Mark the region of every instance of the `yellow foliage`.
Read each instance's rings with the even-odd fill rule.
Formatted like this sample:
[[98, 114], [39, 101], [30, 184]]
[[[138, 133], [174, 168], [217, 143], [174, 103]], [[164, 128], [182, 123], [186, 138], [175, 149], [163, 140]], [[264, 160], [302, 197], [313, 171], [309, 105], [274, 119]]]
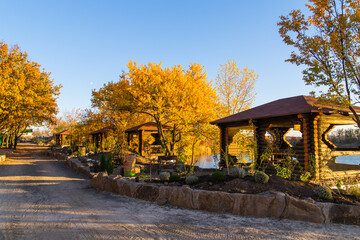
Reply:
[[242, 111], [249, 109], [254, 102], [256, 93], [254, 89], [254, 84], [258, 77], [254, 72], [246, 67], [242, 71], [238, 68], [235, 61], [228, 61], [224, 64], [220, 66], [216, 80], [217, 87], [217, 91], [219, 95], [222, 108], [222, 112], [220, 113], [220, 117], [224, 117]]
[[52, 122], [57, 112], [57, 108], [56, 99], [60, 92], [61, 85], [54, 85], [54, 81], [50, 77], [50, 73], [41, 70], [38, 63], [30, 61], [26, 52], [22, 52], [19, 47], [8, 48], [7, 44], [0, 42], [0, 125], [0, 129], [6, 128], [9, 132], [13, 132], [13, 135], [17, 137], [21, 130], [26, 128], [30, 125], [42, 124], [48, 122]]

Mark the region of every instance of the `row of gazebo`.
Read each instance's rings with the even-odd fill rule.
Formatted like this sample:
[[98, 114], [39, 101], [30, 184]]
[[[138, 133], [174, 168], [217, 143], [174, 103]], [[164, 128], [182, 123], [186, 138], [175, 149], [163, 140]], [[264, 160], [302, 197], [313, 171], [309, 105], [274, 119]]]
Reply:
[[[360, 155], [360, 146], [345, 149], [338, 147], [329, 141], [327, 136], [332, 129], [338, 125], [355, 125], [353, 113], [348, 109], [331, 106], [326, 106], [319, 104], [316, 98], [305, 96], [297, 96], [278, 100], [214, 121], [211, 124], [219, 126], [220, 132], [220, 150], [221, 155], [228, 154], [236, 157], [236, 150], [231, 147], [233, 143], [234, 137], [241, 129], [245, 129], [254, 131], [257, 144], [257, 158], [255, 161], [260, 161], [260, 156], [265, 152], [269, 145], [276, 143], [278, 147], [276, 151], [268, 161], [281, 161], [282, 155], [284, 159], [291, 148], [294, 159], [297, 160], [304, 171], [309, 171], [311, 167], [315, 168], [315, 175], [316, 179], [325, 178], [331, 178], [335, 176], [360, 176], [360, 166], [341, 164], [336, 163], [335, 157], [345, 155]], [[152, 122], [149, 122], [126, 130], [128, 144], [137, 141], [138, 153], [143, 156], [144, 150], [144, 140], [147, 135], [152, 135], [155, 140], [153, 144], [154, 148], [159, 144], [159, 139], [156, 124]], [[299, 129], [302, 136], [300, 141], [294, 147], [284, 138], [290, 129]], [[107, 127], [90, 133], [97, 147], [112, 129]], [[62, 145], [62, 136], [70, 136], [71, 132], [66, 131], [56, 134], [56, 141], [58, 145]], [[354, 107], [355, 111], [360, 114], [360, 107]], [[272, 135], [272, 143], [267, 136], [267, 135]], [[219, 165], [224, 165], [222, 160]]]
[[[155, 141], [151, 145], [151, 150], [153, 155], [161, 155], [162, 151], [161, 150], [161, 145], [157, 127], [156, 123], [152, 122], [148, 122], [125, 130], [125, 132], [127, 135], [127, 141], [129, 146], [132, 145], [137, 146], [134, 150], [142, 156], [144, 155], [145, 147], [144, 148], [145, 140], [150, 134]], [[112, 127], [108, 126], [92, 132], [90, 133], [92, 140], [95, 145], [96, 149], [100, 148], [102, 143], [113, 131]], [[66, 130], [55, 134], [56, 146], [67, 146], [71, 144], [72, 140], [72, 134], [71, 130]], [[164, 125], [164, 130], [169, 130], [170, 128]]]

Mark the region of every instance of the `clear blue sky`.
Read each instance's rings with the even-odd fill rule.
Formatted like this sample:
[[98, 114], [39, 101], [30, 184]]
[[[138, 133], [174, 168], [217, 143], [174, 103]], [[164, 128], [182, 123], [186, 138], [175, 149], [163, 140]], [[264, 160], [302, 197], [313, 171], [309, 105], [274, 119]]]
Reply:
[[314, 88], [305, 85], [302, 79], [301, 68], [284, 61], [293, 49], [285, 45], [279, 36], [277, 24], [280, 15], [286, 15], [293, 9], [306, 9], [304, 0], [166, 0], [99, 1], [83, 0], [46, 0], [42, 1], [32, 0], [0, 0], [0, 40], [10, 45], [17, 44], [28, 53], [31, 59], [41, 64], [51, 75], [56, 84], [63, 84], [58, 102], [60, 111], [90, 107], [91, 89], [98, 89], [105, 83], [118, 80], [119, 75], [130, 59], [142, 64], [162, 62], [164, 67], [179, 64], [187, 67], [191, 61], [205, 66], [209, 80], [215, 80], [219, 65], [225, 63], [227, 59], [234, 59], [240, 68], [247, 66], [260, 75], [256, 85], [257, 96], [254, 106], [281, 98], [299, 95], [306, 95]]

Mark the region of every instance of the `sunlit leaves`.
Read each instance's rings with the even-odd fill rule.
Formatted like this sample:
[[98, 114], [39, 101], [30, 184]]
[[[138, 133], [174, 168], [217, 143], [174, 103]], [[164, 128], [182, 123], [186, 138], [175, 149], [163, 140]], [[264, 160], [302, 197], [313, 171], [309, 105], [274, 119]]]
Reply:
[[[319, 91], [322, 100], [329, 103], [340, 104], [351, 109], [354, 113], [352, 106], [359, 102], [360, 86], [360, 64], [358, 60], [360, 53], [360, 0], [310, 0], [307, 6], [311, 14], [308, 18], [299, 10], [292, 11], [288, 16], [280, 16], [281, 21], [278, 23], [280, 35], [285, 43], [295, 47], [298, 51], [292, 53], [287, 61], [300, 65], [308, 66], [303, 72], [303, 78], [306, 84], [326, 88], [325, 92]], [[360, 126], [360, 121], [355, 113], [356, 120]]]
[[[107, 109], [109, 113], [115, 116], [124, 116], [124, 114], [140, 114], [149, 116], [151, 120], [157, 123], [161, 140], [166, 151], [169, 153], [174, 151], [174, 143], [180, 139], [181, 134], [196, 126], [207, 123], [214, 118], [217, 105], [217, 96], [215, 90], [207, 79], [206, 73], [201, 65], [197, 64], [190, 64], [189, 68], [185, 69], [180, 65], [164, 68], [159, 64], [150, 63], [147, 65], [140, 65], [130, 60], [127, 66], [129, 71], [121, 75], [119, 82], [110, 82], [98, 91], [93, 91], [93, 106], [103, 110]], [[167, 138], [162, 128], [163, 125], [171, 126], [173, 135], [171, 138]]]
[[222, 106], [222, 117], [234, 114], [241, 111], [247, 110], [254, 102], [256, 93], [254, 89], [254, 85], [258, 75], [253, 72], [255, 71], [248, 69], [246, 66], [242, 71], [238, 68], [235, 61], [228, 61], [224, 64], [220, 66], [216, 80], [217, 87], [217, 91], [219, 95]]
[[60, 92], [60, 86], [55, 84], [50, 78], [50, 74], [41, 69], [39, 64], [29, 60], [26, 52], [22, 52], [19, 47], [16, 46], [10, 49], [5, 43], [0, 42], [0, 124], [0, 128], [5, 128], [9, 130], [14, 129], [17, 131], [21, 128], [25, 128], [31, 125], [41, 124], [47, 122], [51, 122], [57, 112], [57, 108], [56, 99]]

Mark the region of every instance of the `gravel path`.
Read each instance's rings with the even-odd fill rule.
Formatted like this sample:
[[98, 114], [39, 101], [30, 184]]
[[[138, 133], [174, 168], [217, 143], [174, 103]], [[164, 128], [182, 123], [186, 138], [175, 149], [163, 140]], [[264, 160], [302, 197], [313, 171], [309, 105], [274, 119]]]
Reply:
[[89, 180], [64, 166], [61, 162], [38, 155], [41, 149], [29, 144], [21, 144], [9, 161], [0, 166], [0, 239], [7, 239], [360, 239], [360, 227], [354, 226], [331, 224], [325, 225], [285, 220], [248, 218], [226, 214], [216, 214], [157, 205], [152, 203], [102, 192], [98, 192], [89, 186]]

